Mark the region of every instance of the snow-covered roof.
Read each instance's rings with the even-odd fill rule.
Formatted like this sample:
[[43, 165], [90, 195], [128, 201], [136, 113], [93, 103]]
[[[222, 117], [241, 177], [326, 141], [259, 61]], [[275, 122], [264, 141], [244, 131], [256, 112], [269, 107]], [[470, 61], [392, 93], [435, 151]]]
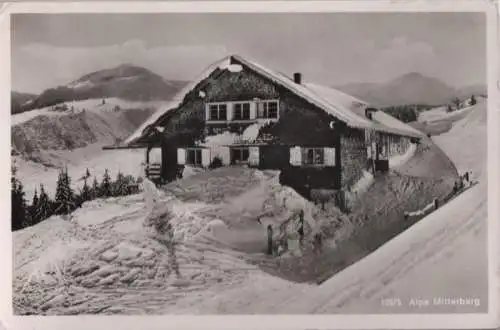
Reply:
[[220, 68], [227, 68], [230, 64], [230, 56], [228, 56], [219, 61], [216, 62], [211, 65], [202, 73], [195, 79], [190, 83], [185, 86], [180, 92], [175, 95], [172, 101], [159, 108], [154, 114], [150, 117], [131, 135], [122, 143], [128, 145], [140, 138], [144, 131], [148, 126], [152, 125], [163, 115], [169, 111], [177, 108], [182, 102], [187, 94], [198, 84], [202, 81], [209, 77], [209, 76], [215, 69]]
[[165, 113], [179, 106], [187, 94], [198, 84], [205, 79], [217, 68], [224, 69], [231, 69], [235, 62], [247, 67], [277, 84], [286, 88], [295, 94], [328, 113], [339, 120], [345, 123], [350, 127], [364, 129], [369, 129], [413, 137], [423, 137], [423, 133], [405, 124], [393, 117], [380, 111], [375, 112], [372, 121], [365, 117], [364, 111], [369, 105], [368, 103], [332, 88], [311, 83], [305, 83], [297, 84], [290, 78], [283, 74], [267, 68], [254, 61], [249, 60], [237, 55], [233, 55], [224, 58], [208, 67], [198, 78], [188, 85], [180, 92], [176, 96], [173, 101], [161, 108], [147, 120], [129, 137], [124, 142], [124, 144], [130, 144], [137, 140], [142, 134], [145, 128], [153, 124]]

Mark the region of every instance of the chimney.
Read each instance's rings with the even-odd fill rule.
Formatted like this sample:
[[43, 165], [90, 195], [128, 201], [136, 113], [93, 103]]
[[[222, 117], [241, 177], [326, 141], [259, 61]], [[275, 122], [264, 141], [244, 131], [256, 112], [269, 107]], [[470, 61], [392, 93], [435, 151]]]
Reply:
[[373, 119], [372, 114], [372, 113], [377, 111], [377, 109], [373, 108], [366, 108], [365, 110], [365, 114], [366, 118], [369, 118], [367, 119], [371, 120]]
[[297, 84], [301, 84], [302, 80], [302, 74], [300, 73], [294, 73], [294, 82]]

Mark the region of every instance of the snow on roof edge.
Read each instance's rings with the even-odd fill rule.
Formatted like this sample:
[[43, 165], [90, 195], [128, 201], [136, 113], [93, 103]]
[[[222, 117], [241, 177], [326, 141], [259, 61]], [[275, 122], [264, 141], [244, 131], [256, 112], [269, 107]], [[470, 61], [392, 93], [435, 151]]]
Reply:
[[227, 56], [222, 59], [210, 65], [195, 79], [190, 83], [186, 85], [183, 89], [174, 96], [172, 101], [165, 106], [160, 108], [152, 115], [133, 133], [122, 143], [126, 145], [133, 143], [141, 137], [144, 130], [149, 126], [153, 124], [163, 115], [169, 111], [174, 109], [178, 107], [182, 102], [186, 95], [198, 84], [205, 79], [218, 67], [226, 67], [230, 65], [230, 60], [231, 56]]

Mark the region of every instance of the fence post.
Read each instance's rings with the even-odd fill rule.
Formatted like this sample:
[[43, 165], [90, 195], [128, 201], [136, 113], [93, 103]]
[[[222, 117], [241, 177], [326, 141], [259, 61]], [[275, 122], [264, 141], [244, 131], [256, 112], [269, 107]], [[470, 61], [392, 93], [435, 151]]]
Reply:
[[269, 224], [267, 227], [268, 239], [268, 249], [267, 251], [269, 255], [272, 255], [273, 253], [273, 240], [272, 235], [273, 237], [273, 232], [272, 225]]

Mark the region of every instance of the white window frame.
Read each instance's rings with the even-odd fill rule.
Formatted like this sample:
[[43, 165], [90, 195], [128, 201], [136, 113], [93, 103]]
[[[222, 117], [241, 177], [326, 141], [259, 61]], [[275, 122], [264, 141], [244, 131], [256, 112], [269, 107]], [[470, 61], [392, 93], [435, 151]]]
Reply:
[[[251, 101], [247, 101], [245, 102], [235, 102], [233, 105], [233, 112], [232, 117], [233, 121], [250, 120], [251, 120]], [[244, 106], [248, 106], [248, 117], [246, 118], [242, 118], [244, 117], [243, 115], [245, 112]], [[239, 106], [240, 108], [241, 114], [241, 118], [237, 118], [237, 111]]]
[[[193, 166], [195, 167], [199, 166], [200, 167], [203, 165], [202, 160], [203, 162], [203, 157], [202, 153], [203, 148], [186, 148], [185, 151], [186, 149], [185, 165]], [[189, 161], [190, 159], [189, 154], [190, 152], [194, 152], [194, 163], [193, 163]], [[199, 160], [198, 157], [198, 152], [199, 154]]]
[[[280, 105], [279, 100], [262, 100], [258, 103], [261, 104], [263, 108], [263, 113], [261, 117], [260, 109], [258, 107], [256, 115], [257, 119], [270, 119], [275, 120], [279, 119], [279, 115]], [[270, 117], [269, 114], [269, 104], [270, 104], [272, 103], [276, 104], [276, 117]]]
[[[326, 166], [325, 159], [325, 152], [323, 147], [303, 147], [302, 152], [303, 152], [302, 163], [306, 166]], [[313, 152], [313, 159], [312, 163], [308, 161], [310, 160], [309, 159], [308, 155], [310, 150], [314, 151]], [[316, 161], [316, 154], [318, 153], [322, 154], [321, 155], [321, 162]]]
[[[207, 104], [208, 110], [208, 120], [211, 121], [227, 121], [229, 116], [228, 111], [229, 113], [229, 103], [225, 102], [222, 102], [218, 103], [209, 103]], [[225, 118], [222, 119], [220, 118], [221, 106], [224, 106], [226, 115]], [[217, 118], [213, 118], [212, 115], [212, 107], [217, 107]]]

